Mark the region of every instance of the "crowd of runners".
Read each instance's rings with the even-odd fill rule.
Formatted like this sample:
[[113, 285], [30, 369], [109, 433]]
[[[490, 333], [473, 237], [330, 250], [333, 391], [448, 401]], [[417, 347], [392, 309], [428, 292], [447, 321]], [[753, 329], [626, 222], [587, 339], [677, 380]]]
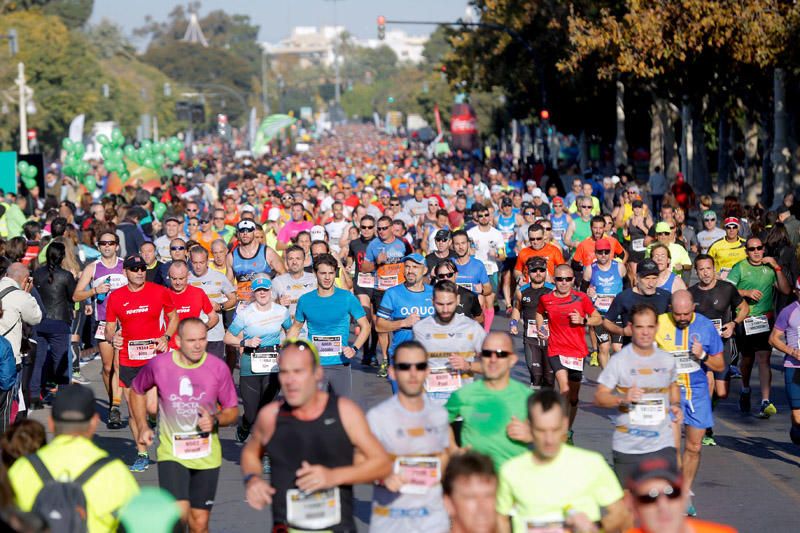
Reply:
[[[796, 255], [800, 226], [792, 194], [775, 211], [743, 206], [731, 196], [722, 203], [695, 194], [680, 175], [671, 186], [658, 168], [648, 180], [567, 169], [563, 176], [536, 166], [517, 172], [504, 159], [430, 158], [400, 138], [384, 136], [369, 126], [348, 126], [320, 138], [307, 153], [236, 159], [219, 145], [172, 167], [162, 187], [153, 191], [127, 186], [118, 194], [89, 194], [51, 168], [46, 190], [6, 196], [2, 205], [0, 413], [8, 495], [2, 496], [5, 523], [26, 531], [58, 522], [52, 478], [85, 487], [88, 531], [132, 528], [142, 513], [120, 512], [141, 498], [134, 475], [156, 465], [159, 484], [179, 503], [176, 515], [192, 532], [208, 531], [222, 460], [218, 427], [235, 425], [246, 501], [255, 509], [270, 508], [274, 531], [355, 531], [353, 485], [372, 484], [371, 532], [729, 531], [733, 529], [690, 518], [697, 514], [693, 499], [703, 446], [714, 446], [714, 406], [731, 392], [730, 379], [740, 379], [739, 409], [763, 419], [779, 415], [771, 396], [772, 350], [782, 351], [791, 441], [800, 445], [800, 282]], [[586, 366], [600, 366], [593, 402], [608, 412], [611, 465], [573, 430]], [[99, 424], [132, 434], [136, 455], [112, 461], [90, 439]], [[354, 368], [375, 367], [369, 379], [384, 380], [391, 397], [368, 410], [353, 385]], [[96, 356], [101, 360], [104, 395], [95, 399], [80, 368]], [[31, 439], [36, 427], [26, 415], [46, 407], [55, 439]], [[510, 375], [521, 360], [530, 375], [523, 383]], [[759, 383], [750, 383], [756, 363]]]

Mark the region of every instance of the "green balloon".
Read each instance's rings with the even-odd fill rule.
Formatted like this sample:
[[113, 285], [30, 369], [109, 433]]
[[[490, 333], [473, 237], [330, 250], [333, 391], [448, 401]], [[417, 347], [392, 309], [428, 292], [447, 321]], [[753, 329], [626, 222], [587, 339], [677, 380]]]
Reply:
[[64, 150], [68, 152], [72, 150], [73, 142], [68, 138], [64, 138], [62, 141], [61, 145]]
[[119, 138], [120, 139], [124, 139], [124, 138], [120, 129], [115, 127], [112, 131], [111, 135], [111, 139], [117, 142]]
[[37, 186], [38, 184], [36, 180], [31, 178], [22, 178], [22, 183], [23, 183], [26, 189], [30, 190]]
[[96, 189], [96, 181], [94, 177], [95, 176], [92, 176], [88, 175], [84, 177], [84, 182], [83, 182], [88, 192], [93, 193]]
[[180, 160], [180, 155], [178, 151], [171, 151], [167, 153], [167, 156], [172, 163], [176, 162]]
[[129, 144], [124, 147], [124, 153], [128, 158], [132, 158], [136, 152], [136, 148], [132, 145]]
[[154, 168], [155, 166], [153, 159], [148, 156], [142, 161], [142, 165], [148, 168]]
[[20, 175], [24, 175], [29, 165], [26, 161], [19, 161], [17, 167], [17, 169]]
[[153, 156], [153, 160], [155, 164], [159, 167], [161, 167], [165, 162], [165, 156], [161, 153], [157, 153]]
[[101, 134], [96, 137], [97, 142], [103, 146], [110, 144], [110, 140], [108, 136], [104, 134]]
[[155, 204], [153, 210], [154, 213], [156, 217], [160, 220], [161, 220], [165, 213], [167, 208], [165, 204], [159, 202], [159, 203]]
[[76, 155], [78, 158], [82, 158], [85, 153], [85, 146], [81, 143], [73, 143], [72, 153]]
[[27, 178], [31, 178], [31, 179], [35, 178], [38, 173], [38, 167], [29, 165], [27, 169], [24, 174]]

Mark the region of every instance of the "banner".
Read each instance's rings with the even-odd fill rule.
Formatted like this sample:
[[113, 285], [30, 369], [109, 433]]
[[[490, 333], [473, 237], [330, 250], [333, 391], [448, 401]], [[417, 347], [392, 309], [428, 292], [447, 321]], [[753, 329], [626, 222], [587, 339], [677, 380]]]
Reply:
[[259, 157], [267, 152], [267, 146], [270, 141], [277, 136], [278, 133], [294, 124], [298, 120], [288, 115], [282, 114], [275, 114], [265, 118], [262, 122], [256, 134], [254, 143], [251, 149], [254, 157]]
[[7, 152], [0, 152], [0, 187], [4, 194], [10, 192], [16, 194], [17, 192], [17, 153], [13, 151]]
[[478, 135], [476, 115], [472, 107], [468, 104], [453, 104], [451, 115], [451, 123], [452, 145], [453, 150], [471, 151], [478, 147], [479, 140]]
[[434, 105], [434, 112], [435, 120], [437, 131], [437, 135], [441, 135], [442, 133], [442, 124], [440, 112], [439, 108], [438, 103]]
[[78, 142], [83, 143], [83, 134], [85, 122], [85, 114], [80, 114], [75, 117], [72, 121], [69, 128], [69, 139], [74, 142]]
[[250, 111], [249, 119], [248, 124], [248, 146], [252, 148], [253, 144], [254, 146], [257, 130], [257, 115], [256, 108], [252, 107]]

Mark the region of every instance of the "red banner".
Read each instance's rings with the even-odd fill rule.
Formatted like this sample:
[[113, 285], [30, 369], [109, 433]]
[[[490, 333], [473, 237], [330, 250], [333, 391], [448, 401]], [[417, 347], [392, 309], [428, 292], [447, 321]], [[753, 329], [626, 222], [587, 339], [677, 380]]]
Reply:
[[458, 150], [471, 151], [478, 147], [479, 138], [478, 140], [477, 119], [474, 110], [469, 104], [454, 104], [451, 113], [451, 132], [453, 140], [452, 145], [453, 149]]
[[437, 130], [437, 134], [440, 135], [442, 134], [442, 126], [440, 113], [438, 104], [434, 104], [434, 113], [436, 124]]

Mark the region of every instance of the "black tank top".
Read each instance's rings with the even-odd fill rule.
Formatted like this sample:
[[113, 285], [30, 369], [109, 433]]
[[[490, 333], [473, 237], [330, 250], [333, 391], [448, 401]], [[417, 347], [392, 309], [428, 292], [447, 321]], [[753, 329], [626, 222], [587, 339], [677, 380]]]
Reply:
[[[343, 427], [338, 407], [338, 398], [331, 392], [323, 412], [317, 419], [309, 421], [301, 421], [293, 415], [291, 407], [285, 403], [281, 405], [277, 416], [275, 432], [266, 447], [271, 463], [271, 483], [276, 490], [272, 505], [273, 519], [275, 523], [286, 523], [287, 519], [286, 494], [287, 490], [296, 488], [296, 473], [304, 460], [313, 465], [320, 465], [330, 468], [353, 465], [354, 448]], [[339, 532], [348, 532], [356, 530], [353, 518], [353, 490], [351, 485], [339, 487], [342, 520], [338, 525], [324, 529]]]

